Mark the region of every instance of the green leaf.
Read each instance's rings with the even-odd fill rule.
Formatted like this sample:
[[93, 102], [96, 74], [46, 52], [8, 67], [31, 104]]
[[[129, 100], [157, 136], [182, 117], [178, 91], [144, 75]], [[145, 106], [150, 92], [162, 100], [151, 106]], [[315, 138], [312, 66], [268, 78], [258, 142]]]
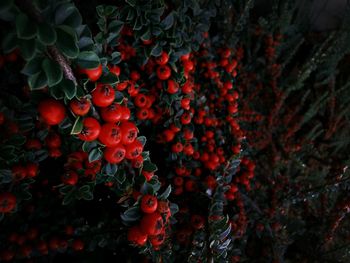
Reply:
[[70, 16], [66, 18], [63, 24], [67, 25], [71, 27], [76, 28], [82, 25], [82, 17], [78, 9], [76, 7], [73, 12]]
[[99, 149], [101, 148], [94, 148], [94, 150], [93, 148], [89, 154], [88, 159], [90, 163], [97, 160], [101, 159], [103, 154], [101, 150]]
[[88, 69], [92, 69], [97, 68], [100, 64], [101, 63], [99, 58], [97, 54], [95, 52], [91, 51], [82, 51], [84, 52], [80, 52], [80, 53], [76, 60], [77, 63], [80, 68]]
[[66, 185], [62, 187], [59, 189], [59, 191], [60, 193], [64, 195], [65, 195], [71, 191], [73, 191], [71, 190], [75, 187], [72, 185]]
[[112, 53], [111, 58], [111, 63], [115, 65], [116, 64], [120, 63], [121, 61], [121, 53], [116, 51]]
[[164, 200], [168, 198], [172, 190], [171, 185], [169, 185], [165, 191], [160, 195], [159, 194], [158, 199], [160, 199]]
[[164, 30], [168, 30], [169, 29], [173, 26], [174, 22], [174, 12], [170, 12], [172, 13], [169, 13], [165, 19], [164, 18], [160, 25], [162, 26]]
[[31, 39], [27, 40], [22, 40], [19, 42], [19, 46], [20, 48], [21, 54], [25, 60], [29, 60], [33, 58], [36, 52], [36, 40], [34, 39]]
[[82, 146], [82, 150], [85, 152], [88, 152], [97, 146], [97, 143], [94, 141], [91, 142], [85, 141]]
[[77, 90], [77, 88], [75, 84], [70, 80], [66, 79], [62, 79], [62, 82], [61, 80], [60, 84], [64, 92], [66, 97], [70, 100], [74, 98], [72, 97], [75, 97]]
[[158, 42], [153, 48], [151, 52], [151, 55], [157, 57], [161, 55], [162, 51], [163, 51], [161, 46], [160, 46]]
[[48, 86], [51, 87], [57, 84], [61, 81], [63, 77], [63, 73], [59, 65], [55, 62], [50, 59], [47, 58], [43, 60], [42, 64], [42, 68], [45, 73], [47, 78]]
[[80, 38], [78, 44], [79, 49], [82, 50], [86, 49], [89, 50], [93, 48], [94, 44], [93, 40], [89, 37], [84, 36]]
[[57, 38], [57, 36], [56, 32], [51, 25], [45, 23], [38, 25], [38, 38], [41, 43], [45, 45], [52, 45], [56, 42]]
[[88, 192], [83, 192], [82, 195], [82, 199], [87, 200], [93, 200], [93, 195], [92, 191], [86, 191]]
[[55, 24], [59, 25], [64, 23], [65, 20], [75, 12], [76, 8], [73, 4], [69, 3], [66, 3], [61, 5], [56, 9], [55, 14]]
[[21, 73], [25, 75], [30, 76], [41, 71], [41, 67], [43, 58], [41, 57], [36, 57], [28, 61], [24, 67], [21, 71]]
[[115, 175], [115, 174], [118, 170], [118, 165], [116, 164], [107, 163], [105, 167], [105, 171], [107, 175]]
[[22, 135], [18, 134], [14, 134], [16, 135], [11, 136], [11, 138], [6, 142], [12, 145], [19, 146], [23, 145], [26, 141], [26, 137]]
[[79, 53], [79, 49], [77, 45], [77, 40], [75, 31], [70, 27], [66, 26], [60, 26], [56, 28], [57, 38], [57, 40], [56, 45], [61, 52], [66, 56], [69, 58], [75, 58], [77, 57]]
[[4, 35], [2, 42], [2, 47], [4, 54], [9, 53], [15, 49], [18, 45], [18, 41], [15, 32], [11, 32]]
[[8, 10], [12, 7], [13, 3], [13, 0], [1, 0], [0, 3], [0, 12], [3, 12]]
[[123, 184], [124, 183], [126, 179], [126, 175], [124, 171], [119, 170], [116, 172], [118, 172], [116, 176], [116, 179], [119, 184]]
[[137, 207], [131, 207], [122, 214], [121, 215], [122, 220], [128, 222], [138, 221], [141, 217], [140, 209]]
[[12, 180], [13, 179], [11, 170], [5, 169], [1, 169], [0, 172], [0, 182], [1, 184], [10, 183]]
[[71, 134], [78, 134], [82, 131], [83, 127], [83, 125], [82, 118], [78, 117], [77, 117], [70, 133]]
[[143, 170], [151, 172], [153, 172], [157, 171], [157, 166], [151, 162], [149, 161], [145, 161], [143, 164]]
[[144, 147], [147, 141], [146, 137], [144, 136], [140, 136], [136, 139], [141, 142]]
[[106, 75], [102, 76], [99, 80], [99, 82], [105, 84], [109, 84], [113, 85], [119, 82], [119, 78], [114, 74], [109, 72]]
[[74, 187], [64, 196], [63, 203], [61, 204], [66, 205], [72, 202], [74, 199], [76, 195], [76, 188]]
[[124, 22], [123, 22], [119, 20], [115, 20], [111, 22], [110, 22], [108, 26], [108, 31], [112, 33], [114, 33], [118, 35], [119, 35], [119, 34], [122, 29], [124, 25]]
[[51, 95], [52, 96], [56, 99], [63, 99], [65, 95], [60, 85], [56, 85], [51, 87], [50, 87], [49, 91]]
[[145, 33], [139, 38], [142, 38], [140, 39], [144, 41], [149, 40], [152, 38], [150, 29], [147, 29]]
[[36, 25], [33, 21], [28, 18], [28, 16], [22, 13], [16, 17], [16, 26], [17, 36], [22, 39], [31, 39], [35, 37], [37, 33], [37, 29]]
[[31, 90], [37, 90], [42, 89], [47, 86], [47, 79], [45, 73], [42, 71], [39, 72], [29, 77], [28, 80], [29, 88], [30, 86]]
[[126, 0], [126, 4], [127, 2], [130, 6], [135, 7], [136, 5], [136, 1], [138, 0]]

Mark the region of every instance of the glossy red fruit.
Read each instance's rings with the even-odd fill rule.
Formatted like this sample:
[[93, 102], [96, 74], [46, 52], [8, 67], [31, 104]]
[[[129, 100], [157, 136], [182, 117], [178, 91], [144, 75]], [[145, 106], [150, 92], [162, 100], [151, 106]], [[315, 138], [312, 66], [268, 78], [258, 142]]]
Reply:
[[129, 108], [125, 106], [121, 106], [120, 110], [121, 112], [121, 119], [120, 119], [121, 121], [125, 120], [129, 120], [131, 115], [130, 109]]
[[70, 103], [70, 108], [73, 113], [78, 116], [83, 116], [87, 114], [89, 112], [91, 105], [90, 101], [86, 98], [85, 98], [78, 99], [73, 99]]
[[101, 69], [103, 69], [101, 63], [97, 68], [91, 69], [81, 69], [80, 72], [87, 75], [90, 81], [95, 82], [99, 79], [102, 74], [103, 70]]
[[141, 168], [143, 163], [144, 159], [142, 155], [139, 155], [139, 156], [133, 159], [132, 162], [132, 166], [135, 168]]
[[117, 76], [119, 76], [121, 71], [119, 66], [115, 65], [111, 65], [113, 66], [108, 66], [110, 72], [116, 75]]
[[126, 152], [125, 157], [130, 160], [132, 160], [136, 158], [141, 155], [143, 150], [143, 146], [141, 142], [137, 140], [134, 140], [132, 143], [125, 145]]
[[122, 117], [123, 109], [121, 105], [116, 102], [113, 102], [112, 104], [107, 107], [101, 108], [101, 111], [100, 111], [102, 119], [107, 122], [116, 122], [120, 121]]
[[137, 137], [138, 131], [138, 130], [136, 126], [133, 122], [127, 121], [123, 121], [120, 126], [122, 134], [122, 138], [121, 141], [124, 145], [132, 143]]
[[99, 107], [106, 107], [112, 104], [115, 98], [115, 92], [112, 86], [103, 84], [97, 84], [96, 88], [93, 90], [92, 95], [92, 100], [93, 104]]
[[160, 246], [164, 243], [165, 239], [165, 231], [161, 231], [163, 232], [155, 236], [150, 236], [149, 239], [150, 242], [154, 248], [156, 248]]
[[76, 251], [82, 251], [84, 248], [84, 242], [81, 240], [79, 239], [77, 239], [73, 241], [71, 245], [73, 250]]
[[145, 213], [152, 213], [156, 211], [158, 206], [158, 201], [156, 197], [152, 195], [148, 195], [148, 194], [142, 197], [140, 206], [142, 211]]
[[53, 132], [52, 132], [50, 133], [49, 133], [47, 137], [45, 139], [46, 146], [49, 148], [59, 148], [61, 146], [62, 142], [61, 138], [60, 137], [57, 133]]
[[145, 245], [147, 241], [147, 235], [146, 235], [141, 231], [139, 226], [132, 226], [128, 231], [127, 237], [128, 241], [136, 245], [141, 246]]
[[3, 112], [0, 112], [0, 125], [2, 125], [5, 121], [5, 116]]
[[0, 213], [8, 213], [12, 211], [16, 206], [17, 201], [15, 195], [9, 192], [5, 192], [0, 194]]
[[179, 87], [178, 83], [171, 79], [170, 78], [167, 82], [167, 92], [170, 94], [174, 94], [178, 92], [179, 88]]
[[61, 179], [64, 184], [69, 185], [76, 185], [76, 184], [78, 181], [78, 174], [76, 172], [72, 171], [69, 171], [67, 172], [63, 175], [62, 175]]
[[46, 99], [42, 101], [41, 101], [38, 106], [38, 111], [41, 117], [46, 124], [51, 125], [57, 125], [61, 123], [64, 119], [66, 117], [66, 113], [65, 106], [60, 102], [56, 100], [52, 99]]
[[154, 213], [146, 214], [143, 217], [140, 222], [140, 227], [142, 232], [148, 235], [157, 235], [161, 233], [163, 229], [164, 225], [163, 220], [160, 214], [161, 213], [155, 212]]
[[99, 123], [96, 119], [91, 117], [88, 117], [83, 120], [83, 128], [80, 134], [78, 134], [79, 139], [83, 140], [84, 141], [92, 141], [97, 139], [99, 135], [101, 128], [100, 124]]
[[26, 149], [31, 150], [40, 150], [42, 147], [42, 145], [39, 139], [34, 138], [32, 139], [27, 139], [25, 146]]
[[112, 164], [117, 164], [124, 160], [126, 151], [123, 145], [121, 144], [116, 145], [118, 146], [113, 147], [109, 147], [105, 148], [104, 153], [104, 157], [106, 161]]
[[155, 62], [159, 65], [165, 65], [167, 64], [169, 60], [169, 56], [167, 52], [163, 51], [160, 56], [158, 56], [155, 60]]
[[21, 165], [18, 164], [13, 166], [11, 171], [12, 173], [12, 177], [16, 180], [20, 180], [24, 179], [27, 175], [27, 171], [25, 167]]
[[8, 250], [4, 250], [0, 252], [0, 257], [1, 261], [3, 261], [7, 262], [12, 261], [15, 255], [16, 254], [12, 251]]
[[140, 93], [135, 96], [134, 101], [135, 106], [141, 108], [145, 107], [148, 101], [148, 99], [146, 95]]
[[154, 176], [154, 172], [153, 172], [142, 170], [142, 175], [145, 177], [146, 181], [150, 181], [153, 177]]
[[121, 129], [116, 124], [112, 123], [107, 123], [103, 125], [102, 125], [100, 133], [98, 138], [100, 142], [107, 146], [108, 147], [113, 147], [118, 145], [121, 140]]
[[167, 65], [162, 65], [158, 67], [156, 71], [157, 77], [161, 80], [166, 80], [170, 78], [171, 74], [171, 68]]
[[29, 163], [26, 165], [27, 175], [28, 177], [32, 178], [37, 176], [39, 169], [39, 165], [35, 163]]

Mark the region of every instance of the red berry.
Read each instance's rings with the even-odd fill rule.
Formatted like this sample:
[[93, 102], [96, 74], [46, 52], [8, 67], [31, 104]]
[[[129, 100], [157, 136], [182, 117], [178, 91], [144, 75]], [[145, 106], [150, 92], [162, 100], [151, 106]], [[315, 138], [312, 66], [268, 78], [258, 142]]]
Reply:
[[125, 158], [126, 158], [130, 160], [134, 159], [141, 155], [141, 154], [143, 150], [143, 146], [141, 142], [137, 140], [135, 140], [131, 143], [126, 145], [125, 147], [126, 151]]
[[106, 161], [112, 164], [117, 164], [121, 162], [125, 157], [126, 150], [122, 144], [118, 144], [117, 146], [113, 147], [107, 147], [104, 151], [104, 157]]
[[63, 183], [67, 185], [76, 185], [76, 184], [78, 181], [78, 174], [75, 172], [73, 171], [69, 171], [65, 173], [61, 178]]
[[161, 80], [166, 80], [170, 78], [171, 74], [171, 68], [167, 65], [162, 65], [158, 67], [156, 71], [157, 75], [157, 77]]
[[45, 138], [45, 142], [48, 148], [59, 148], [61, 146], [62, 142], [61, 138], [60, 137], [57, 133], [53, 132], [52, 132]]
[[134, 101], [135, 106], [141, 108], [145, 107], [148, 101], [148, 99], [146, 95], [140, 93], [135, 96]]
[[3, 112], [0, 112], [0, 125], [2, 125], [5, 121], [5, 116]]
[[150, 236], [149, 239], [150, 242], [154, 248], [155, 249], [164, 243], [165, 239], [165, 231], [163, 231], [163, 232], [155, 236]]
[[158, 56], [155, 60], [155, 62], [159, 65], [166, 65], [168, 63], [169, 59], [169, 55], [164, 51], [163, 51], [160, 56]]
[[141, 209], [144, 213], [152, 213], [156, 211], [157, 210], [158, 202], [157, 198], [155, 196], [151, 195], [144, 195], [141, 200], [141, 205], [140, 203]]
[[174, 94], [178, 92], [179, 88], [179, 87], [178, 83], [171, 79], [170, 78], [167, 82], [167, 92], [170, 94]]
[[123, 121], [120, 126], [122, 134], [122, 137], [121, 142], [124, 144], [129, 144], [131, 143], [137, 138], [138, 130], [136, 126], [133, 122], [127, 121]]
[[157, 235], [161, 233], [163, 229], [164, 225], [163, 220], [160, 214], [161, 213], [156, 212], [149, 214], [145, 214], [141, 220], [140, 225], [141, 231], [146, 234], [149, 235]]
[[30, 163], [26, 165], [27, 175], [27, 176], [31, 178], [37, 176], [39, 168], [38, 164], [34, 163]]
[[84, 248], [84, 244], [82, 240], [78, 239], [77, 239], [73, 241], [71, 247], [72, 245], [72, 249], [75, 251], [82, 251]]
[[9, 192], [5, 192], [0, 194], [0, 213], [8, 213], [12, 211], [16, 206], [17, 200], [16, 201], [16, 196]]
[[46, 124], [51, 125], [56, 125], [62, 122], [66, 116], [66, 111], [64, 105], [60, 102], [56, 100], [52, 99], [46, 99], [42, 101], [41, 101], [38, 106], [38, 111], [41, 117]]
[[89, 100], [85, 98], [80, 98], [82, 99], [73, 99], [70, 103], [70, 108], [73, 113], [78, 116], [83, 116], [87, 114], [89, 112], [91, 105]]
[[108, 147], [113, 147], [118, 145], [121, 140], [121, 129], [116, 124], [112, 123], [107, 123], [103, 125], [102, 125], [100, 133], [98, 138], [100, 142], [107, 146]]
[[24, 179], [27, 175], [27, 171], [26, 168], [20, 165], [14, 165], [12, 168], [12, 175], [15, 180], [20, 180]]
[[115, 98], [115, 92], [112, 86], [103, 84], [97, 84], [96, 88], [93, 90], [92, 95], [92, 100], [93, 104], [99, 107], [106, 107], [112, 104]]
[[101, 63], [97, 68], [91, 69], [81, 69], [80, 72], [87, 75], [90, 81], [95, 82], [99, 79], [102, 74], [103, 71], [101, 70], [103, 69]]
[[117, 76], [121, 75], [120, 74], [120, 67], [116, 65], [112, 65], [114, 66], [109, 66], [109, 71]]
[[117, 122], [121, 120], [122, 116], [123, 110], [121, 105], [115, 102], [113, 103], [107, 107], [101, 108], [101, 111], [100, 111], [102, 119], [107, 122]]
[[78, 134], [79, 139], [83, 140], [84, 141], [92, 141], [97, 139], [99, 135], [101, 128], [100, 124], [99, 123], [96, 119], [91, 117], [88, 117], [83, 120], [83, 128], [80, 134]]
[[131, 227], [128, 231], [127, 237], [128, 241], [136, 245], [141, 246], [145, 245], [147, 241], [147, 235], [146, 235], [141, 231], [139, 226], [133, 226], [135, 227]]

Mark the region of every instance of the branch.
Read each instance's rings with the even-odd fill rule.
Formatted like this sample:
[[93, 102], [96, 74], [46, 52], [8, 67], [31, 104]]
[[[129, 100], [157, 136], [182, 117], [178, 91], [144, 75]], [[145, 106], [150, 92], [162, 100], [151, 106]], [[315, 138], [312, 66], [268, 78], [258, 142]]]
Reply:
[[[77, 81], [75, 77], [72, 69], [69, 62], [64, 56], [57, 48], [56, 46], [51, 46], [49, 47], [48, 48], [48, 52], [51, 57], [59, 64], [64, 74], [65, 78], [70, 80], [76, 85], [77, 85]], [[15, 2], [19, 9], [37, 22], [41, 24], [44, 20], [39, 11], [35, 7], [32, 2], [33, 1], [27, 0], [16, 0]]]

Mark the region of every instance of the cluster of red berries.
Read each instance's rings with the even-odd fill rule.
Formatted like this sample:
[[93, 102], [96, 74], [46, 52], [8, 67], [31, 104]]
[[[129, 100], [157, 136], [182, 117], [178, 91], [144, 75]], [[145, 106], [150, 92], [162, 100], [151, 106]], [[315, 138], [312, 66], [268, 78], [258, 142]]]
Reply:
[[142, 246], [146, 245], [147, 241], [151, 244], [154, 250], [158, 250], [165, 240], [166, 238], [166, 234], [165, 230], [169, 221], [171, 214], [169, 206], [167, 201], [157, 200], [157, 197], [152, 195], [145, 195], [140, 198], [140, 208], [143, 213], [143, 215], [138, 225], [131, 227], [128, 231], [128, 240], [135, 245]]
[[84, 178], [88, 180], [93, 180], [96, 178], [96, 174], [101, 170], [101, 165], [102, 165], [100, 160], [96, 160], [92, 162], [89, 162], [87, 153], [82, 151], [78, 151], [72, 153], [68, 155], [67, 161], [65, 165], [65, 172], [61, 178], [62, 182], [67, 185], [76, 185], [79, 179], [80, 178]]
[[63, 233], [60, 234], [60, 236], [53, 236], [43, 239], [42, 234], [38, 227], [29, 227], [26, 231], [22, 232], [13, 232], [9, 233], [7, 237], [8, 243], [7, 249], [2, 250], [0, 253], [0, 260], [7, 262], [17, 259], [31, 258], [34, 255], [48, 255], [49, 251], [54, 252], [59, 252], [63, 253], [70, 247], [74, 251], [82, 251], [84, 248], [84, 242], [79, 238], [74, 238], [74, 228], [71, 226], [66, 226]]
[[26, 178], [31, 178], [36, 177], [39, 171], [39, 164], [30, 162], [24, 165], [20, 164], [17, 164], [12, 167], [12, 174], [14, 181], [18, 181], [22, 180]]

